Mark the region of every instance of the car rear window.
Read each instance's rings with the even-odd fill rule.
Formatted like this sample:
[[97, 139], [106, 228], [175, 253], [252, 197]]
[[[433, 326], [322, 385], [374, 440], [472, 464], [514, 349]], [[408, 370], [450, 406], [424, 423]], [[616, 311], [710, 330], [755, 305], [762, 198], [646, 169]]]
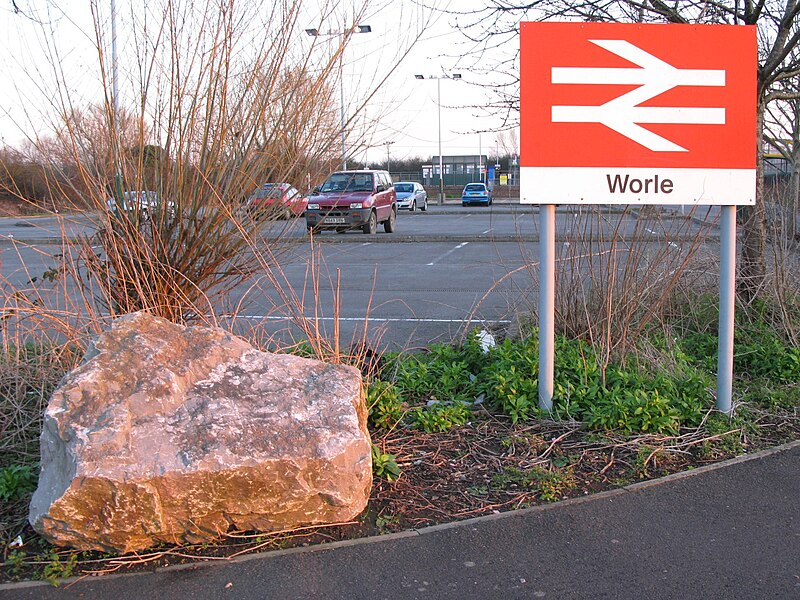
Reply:
[[474, 192], [477, 191], [485, 191], [485, 188], [483, 184], [469, 184], [465, 187], [465, 191], [470, 191]]
[[257, 199], [270, 198], [277, 198], [281, 196], [281, 189], [275, 186], [264, 186], [257, 190], [252, 196]]

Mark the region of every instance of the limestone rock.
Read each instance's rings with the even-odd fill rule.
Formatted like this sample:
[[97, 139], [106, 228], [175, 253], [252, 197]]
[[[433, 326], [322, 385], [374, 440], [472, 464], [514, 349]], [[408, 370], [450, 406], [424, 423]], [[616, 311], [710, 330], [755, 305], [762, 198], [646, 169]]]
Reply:
[[230, 530], [274, 530], [353, 519], [366, 507], [372, 481], [370, 444], [360, 373], [355, 368], [255, 350], [247, 342], [219, 329], [179, 326], [142, 312], [116, 319], [109, 331], [99, 336], [81, 366], [66, 375], [48, 404], [41, 438], [42, 466], [38, 487], [32, 499], [29, 518], [35, 529], [54, 543], [81, 549], [124, 552], [145, 549], [157, 543], [200, 543]]

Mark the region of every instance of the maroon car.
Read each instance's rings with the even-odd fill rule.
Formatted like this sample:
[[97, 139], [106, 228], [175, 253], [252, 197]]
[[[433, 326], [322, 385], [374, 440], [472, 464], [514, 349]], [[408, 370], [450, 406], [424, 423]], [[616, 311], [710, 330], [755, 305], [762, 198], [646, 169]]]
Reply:
[[293, 186], [288, 183], [265, 183], [256, 190], [247, 200], [246, 207], [249, 213], [257, 215], [271, 215], [278, 218], [289, 218], [293, 216], [301, 216], [305, 211], [307, 199]]
[[333, 172], [320, 187], [315, 189], [309, 197], [306, 212], [306, 225], [308, 230], [334, 229], [338, 232], [359, 228], [365, 233], [376, 233], [378, 223], [382, 223], [386, 233], [392, 233], [395, 228], [397, 214], [396, 195], [389, 173], [385, 171], [373, 170], [354, 170]]

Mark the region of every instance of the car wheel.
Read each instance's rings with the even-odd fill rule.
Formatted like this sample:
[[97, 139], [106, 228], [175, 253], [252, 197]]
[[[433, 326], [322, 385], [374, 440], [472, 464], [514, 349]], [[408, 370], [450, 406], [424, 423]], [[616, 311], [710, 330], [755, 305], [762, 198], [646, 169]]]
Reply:
[[362, 227], [363, 233], [368, 234], [372, 234], [376, 233], [377, 229], [377, 219], [376, 212], [372, 211], [366, 223]]
[[336, 233], [341, 234], [342, 234], [346, 233], [347, 229], [346, 228], [338, 227], [340, 228], [336, 228]]
[[390, 216], [383, 224], [385, 233], [393, 233], [396, 228], [396, 210], [392, 209]]
[[427, 210], [427, 200], [424, 200], [423, 203], [422, 207], [421, 205], [421, 210], [422, 212], [426, 212]]
[[288, 208], [287, 208], [283, 210], [283, 212], [282, 216], [283, 220], [290, 220], [292, 216], [292, 211]]
[[140, 210], [140, 220], [143, 222], [147, 222], [149, 219], [149, 213], [148, 209], [144, 208]]
[[467, 203], [466, 202], [462, 202], [462, 207], [466, 207], [467, 205]]
[[409, 208], [410, 213], [411, 212], [415, 212], [416, 210], [416, 202], [414, 201], [413, 200]]

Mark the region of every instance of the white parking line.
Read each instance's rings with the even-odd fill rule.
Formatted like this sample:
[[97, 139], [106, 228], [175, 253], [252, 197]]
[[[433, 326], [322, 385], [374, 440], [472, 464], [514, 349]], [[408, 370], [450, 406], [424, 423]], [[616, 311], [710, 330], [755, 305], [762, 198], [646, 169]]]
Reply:
[[[391, 318], [369, 317], [369, 322], [402, 323], [438, 323], [449, 324], [456, 323], [460, 324], [470, 322], [468, 319], [444, 319], [422, 318]], [[241, 320], [292, 321], [291, 317], [270, 315], [240, 315], [230, 316], [227, 317]], [[321, 317], [305, 316], [305, 319], [331, 322], [336, 320], [344, 322], [364, 322], [364, 317]], [[480, 322], [494, 324], [510, 324], [511, 320], [476, 320], [475, 322]]]
[[[645, 227], [645, 230], [653, 235], [659, 235], [657, 232]], [[673, 242], [668, 242], [668, 246], [675, 248], [679, 248], [679, 246]]]
[[469, 242], [463, 242], [457, 246], [446, 252], [429, 263], [425, 266], [432, 266], [434, 265], [454, 252], [469, 244]]

